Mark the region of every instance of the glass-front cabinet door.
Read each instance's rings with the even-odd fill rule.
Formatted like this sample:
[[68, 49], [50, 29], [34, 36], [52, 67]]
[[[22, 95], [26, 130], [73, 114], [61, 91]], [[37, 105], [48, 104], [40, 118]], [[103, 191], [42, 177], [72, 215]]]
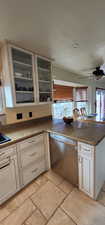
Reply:
[[50, 102], [52, 101], [52, 86], [51, 71], [51, 62], [42, 57], [37, 57], [37, 65], [38, 81], [38, 99], [39, 103]]
[[33, 54], [32, 54], [29, 52], [19, 49], [20, 48], [11, 47], [11, 61], [13, 74], [13, 78], [14, 82], [13, 81], [14, 88], [14, 92], [16, 105], [23, 104], [27, 104], [36, 102], [35, 101], [35, 92], [34, 87], [35, 89], [35, 83], [33, 78], [35, 77], [33, 68]]

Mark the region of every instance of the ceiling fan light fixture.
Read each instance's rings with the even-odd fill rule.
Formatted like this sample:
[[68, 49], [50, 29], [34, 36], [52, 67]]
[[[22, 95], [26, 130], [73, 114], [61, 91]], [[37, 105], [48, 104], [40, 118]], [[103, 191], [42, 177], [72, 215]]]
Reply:
[[99, 76], [95, 75], [94, 76], [95, 80], [100, 80], [102, 77], [102, 75], [97, 75]]

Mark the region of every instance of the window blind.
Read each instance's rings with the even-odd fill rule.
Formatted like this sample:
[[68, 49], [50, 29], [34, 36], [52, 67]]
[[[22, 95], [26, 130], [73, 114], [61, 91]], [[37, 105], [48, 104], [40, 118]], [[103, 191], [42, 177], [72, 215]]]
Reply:
[[73, 100], [73, 87], [68, 86], [58, 85], [54, 84], [53, 87], [53, 100]]
[[86, 101], [84, 102], [88, 101], [87, 91], [87, 87], [79, 87], [77, 88], [76, 89], [76, 94], [75, 98], [77, 102], [79, 102]]

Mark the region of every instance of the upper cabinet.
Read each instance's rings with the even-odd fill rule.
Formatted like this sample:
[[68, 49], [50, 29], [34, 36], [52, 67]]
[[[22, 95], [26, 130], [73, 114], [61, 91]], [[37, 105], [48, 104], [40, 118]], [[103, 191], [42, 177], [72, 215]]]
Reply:
[[13, 47], [11, 47], [10, 50], [11, 68], [12, 66], [11, 70], [13, 75], [13, 79], [14, 93], [15, 91], [14, 95], [16, 104], [21, 104], [34, 103], [35, 101], [35, 82], [34, 80], [35, 76], [33, 62], [33, 54], [32, 54], [28, 52], [23, 51], [19, 49], [17, 49]]
[[45, 58], [39, 57], [29, 51], [16, 47], [13, 45], [8, 44], [3, 47], [1, 51], [2, 61], [2, 70], [3, 74], [4, 86], [5, 99], [6, 107], [12, 107], [28, 105], [33, 105], [45, 102], [51, 102], [52, 100], [52, 91], [51, 70], [51, 61], [50, 61]]
[[40, 103], [47, 102], [51, 102], [52, 100], [52, 85], [51, 70], [52, 69], [51, 66], [51, 61], [46, 60], [46, 59], [41, 57], [37, 57], [37, 66], [38, 82], [38, 100]]

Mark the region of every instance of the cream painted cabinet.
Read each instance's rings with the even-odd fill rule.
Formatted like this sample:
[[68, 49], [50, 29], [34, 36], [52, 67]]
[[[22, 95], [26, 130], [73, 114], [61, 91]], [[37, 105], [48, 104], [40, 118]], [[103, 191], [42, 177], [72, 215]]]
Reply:
[[94, 198], [94, 147], [90, 145], [82, 143], [79, 142], [78, 145], [78, 161], [79, 177], [79, 189], [86, 193], [87, 194], [91, 197]]
[[9, 198], [14, 194], [20, 189], [19, 174], [18, 166], [17, 161], [16, 146], [12, 146], [10, 147], [1, 149], [0, 152], [0, 204], [7, 200]]
[[33, 53], [24, 49], [15, 46], [8, 43], [6, 43], [1, 49], [2, 68], [3, 82], [5, 99], [6, 107], [11, 108], [19, 106], [28, 106], [52, 101], [52, 91], [51, 70], [51, 61], [41, 57], [37, 56]]
[[45, 144], [44, 134], [40, 134], [40, 135], [35, 136], [19, 143], [18, 143], [17, 147], [18, 146], [19, 159], [20, 167], [21, 181], [21, 185], [24, 186], [30, 182], [46, 170], [47, 170], [47, 161], [46, 159], [47, 155], [46, 151]]
[[47, 103], [52, 102], [52, 78], [51, 74], [52, 68], [51, 61], [43, 57], [37, 56], [37, 74], [38, 78], [37, 76], [38, 84], [38, 102], [41, 103]]
[[4, 91], [5, 97], [6, 107], [13, 107], [25, 105], [35, 104], [36, 100], [36, 93], [35, 78], [34, 59], [34, 54], [30, 52], [14, 46], [9, 44], [7, 44], [1, 49], [2, 63], [2, 70], [4, 82]]

